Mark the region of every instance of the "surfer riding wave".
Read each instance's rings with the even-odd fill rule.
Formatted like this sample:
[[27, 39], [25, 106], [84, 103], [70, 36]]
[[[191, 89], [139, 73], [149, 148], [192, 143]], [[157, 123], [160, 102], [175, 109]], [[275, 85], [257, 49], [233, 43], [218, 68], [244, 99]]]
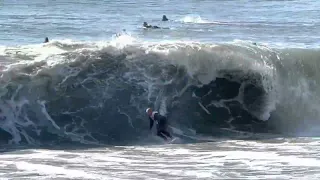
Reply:
[[174, 139], [173, 138], [169, 132], [168, 133], [167, 126], [167, 118], [156, 111], [154, 111], [150, 108], [148, 108], [147, 107], [146, 112], [149, 117], [150, 123], [150, 130], [152, 129], [154, 122], [156, 123], [157, 131], [157, 136], [161, 137], [162, 138], [167, 141], [169, 136], [170, 139]]

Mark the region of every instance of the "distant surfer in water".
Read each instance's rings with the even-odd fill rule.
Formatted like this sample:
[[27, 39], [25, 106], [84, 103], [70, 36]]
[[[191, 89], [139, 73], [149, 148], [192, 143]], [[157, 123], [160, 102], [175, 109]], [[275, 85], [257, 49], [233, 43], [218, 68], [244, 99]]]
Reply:
[[48, 37], [46, 37], [44, 43], [48, 43], [49, 41]]
[[161, 27], [149, 25], [146, 21], [145, 23], [144, 21], [143, 26], [145, 28], [151, 29], [149, 28], [154, 29], [158, 29]]
[[168, 21], [168, 19], [165, 14], [164, 16], [163, 14], [162, 21]]
[[171, 134], [167, 131], [167, 118], [165, 116], [159, 115], [161, 114], [156, 111], [154, 111], [150, 108], [148, 108], [147, 107], [146, 112], [149, 117], [150, 123], [150, 130], [152, 129], [154, 122], [156, 122], [157, 130], [157, 136], [159, 136], [165, 140], [167, 141], [168, 140], [167, 137], [172, 138]]

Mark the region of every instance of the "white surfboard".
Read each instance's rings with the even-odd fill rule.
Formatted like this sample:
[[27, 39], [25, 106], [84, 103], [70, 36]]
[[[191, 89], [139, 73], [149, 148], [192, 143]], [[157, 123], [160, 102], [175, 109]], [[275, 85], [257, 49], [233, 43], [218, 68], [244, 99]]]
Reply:
[[174, 137], [169, 141], [166, 143], [170, 144], [176, 141], [178, 138]]

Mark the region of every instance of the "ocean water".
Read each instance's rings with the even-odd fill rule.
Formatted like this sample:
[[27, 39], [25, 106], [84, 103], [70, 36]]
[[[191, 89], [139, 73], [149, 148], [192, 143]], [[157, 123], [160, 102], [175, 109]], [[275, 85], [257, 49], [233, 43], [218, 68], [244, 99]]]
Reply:
[[[94, 0], [82, 1], [9, 1], [5, 0], [0, 2], [0, 179], [309, 179], [320, 179], [319, 155], [320, 115], [320, 52], [319, 48], [320, 38], [320, 3], [314, 0], [298, 1], [230, 1], [140, 1], [100, 1]], [[170, 132], [178, 139], [172, 144], [167, 144], [155, 136], [155, 128], [151, 132], [145, 112], [146, 107], [151, 107], [168, 117]], [[161, 27], [160, 29], [142, 29], [142, 22]], [[162, 15], [166, 15], [170, 21], [161, 21]], [[49, 43], [43, 43], [45, 37], [49, 38]]]

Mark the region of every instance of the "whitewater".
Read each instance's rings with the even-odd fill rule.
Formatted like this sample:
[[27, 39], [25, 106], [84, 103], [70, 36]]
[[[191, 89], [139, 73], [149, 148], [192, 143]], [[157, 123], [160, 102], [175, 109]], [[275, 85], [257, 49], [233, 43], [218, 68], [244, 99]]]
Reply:
[[[320, 179], [320, 173], [320, 120], [320, 78], [319, 21], [320, 5], [319, 1], [250, 1], [177, 1], [82, 1], [62, 0], [46, 2], [36, 0], [31, 2], [0, 1], [0, 77], [0, 179], [294, 179]], [[152, 107], [168, 118], [170, 132], [178, 139], [172, 144], [165, 144], [156, 134], [156, 129], [149, 131], [149, 120], [145, 113], [146, 107]], [[142, 29], [143, 22], [161, 27], [161, 29]], [[162, 15], [166, 15], [170, 21], [161, 21]], [[49, 38], [49, 43], [43, 43], [45, 37]]]

